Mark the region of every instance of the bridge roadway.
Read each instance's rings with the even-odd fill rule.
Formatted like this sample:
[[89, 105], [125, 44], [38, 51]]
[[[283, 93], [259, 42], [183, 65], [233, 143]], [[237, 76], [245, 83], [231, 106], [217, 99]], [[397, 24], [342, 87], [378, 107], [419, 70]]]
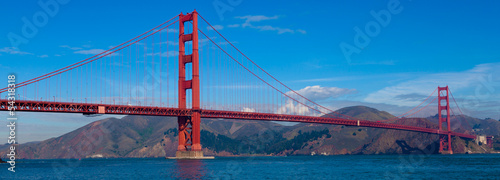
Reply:
[[[167, 107], [138, 106], [122, 105], [101, 104], [83, 103], [54, 102], [46, 101], [36, 101], [16, 100], [14, 106], [17, 111], [40, 112], [71, 113], [94, 114], [138, 115], [161, 116], [190, 116], [193, 111], [201, 111], [202, 118], [213, 118], [236, 119], [254, 120], [277, 121], [293, 122], [314, 123], [366, 127], [401, 130], [426, 133], [447, 135], [449, 133], [453, 136], [469, 139], [475, 139], [476, 135], [471, 135], [449, 131], [440, 131], [436, 129], [410, 126], [387, 123], [375, 122], [364, 120], [355, 120], [336, 118], [310, 116], [292, 115], [264, 113], [247, 112], [212, 110], [198, 110]], [[0, 111], [8, 111], [9, 104], [7, 100], [1, 98], [0, 103]]]

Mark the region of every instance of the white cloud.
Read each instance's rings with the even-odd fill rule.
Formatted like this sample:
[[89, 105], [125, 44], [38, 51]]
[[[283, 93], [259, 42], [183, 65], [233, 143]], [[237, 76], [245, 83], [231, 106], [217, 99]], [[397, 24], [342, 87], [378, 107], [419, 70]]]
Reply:
[[[308, 86], [302, 89], [295, 91], [298, 93], [312, 101], [327, 100], [331, 100], [331, 99], [340, 97], [344, 95], [355, 93], [357, 91], [354, 89], [349, 89], [334, 87], [323, 87], [316, 85], [318, 86]], [[313, 116], [319, 116], [324, 114], [317, 111], [318, 107], [309, 103], [304, 99], [299, 96], [293, 92], [290, 91], [285, 94], [303, 103], [300, 103], [292, 99], [288, 99], [285, 104], [280, 107], [275, 113], [282, 114], [291, 114]], [[324, 108], [322, 111], [324, 112]]]
[[73, 52], [76, 54], [82, 54], [95, 55], [103, 52], [106, 50], [100, 49], [91, 49], [87, 50], [81, 50]]
[[6, 66], [0, 64], [0, 69], [10, 69], [10, 67]]
[[264, 87], [265, 86], [253, 85], [216, 85], [214, 86], [209, 86], [209, 88], [228, 89], [263, 89]]
[[[318, 85], [314, 86], [308, 86], [304, 88], [297, 91], [296, 92], [309, 99], [313, 101], [320, 100], [324, 100], [330, 98], [336, 98], [340, 97], [344, 95], [355, 93], [357, 91], [354, 89], [350, 89], [334, 87], [322, 87]], [[295, 98], [297, 95], [291, 91], [286, 93], [288, 95]]]
[[244, 107], [242, 110], [242, 112], [256, 112], [256, 109], [254, 108], [250, 108]]
[[[179, 54], [179, 52], [174, 50], [170, 50], [172, 51], [162, 52], [161, 55], [161, 57], [171, 57], [178, 56]], [[156, 53], [148, 53], [147, 56], [154, 56], [152, 55], [156, 56], [160, 55], [160, 53], [158, 52]]]
[[287, 100], [286, 104], [280, 107], [276, 112], [278, 114], [287, 114], [292, 115], [290, 114], [299, 115], [312, 116], [316, 116], [320, 115], [320, 113], [306, 106], [295, 101], [288, 99], [290, 100]]
[[90, 49], [88, 50], [81, 50], [73, 52], [76, 54], [95, 55], [99, 54], [103, 52], [104, 52], [106, 53], [104, 53], [98, 56], [101, 56], [99, 57], [108, 56], [108, 57], [120, 55], [119, 51], [115, 52], [110, 51], [106, 52], [105, 52], [107, 50], [101, 49]]
[[158, 43], [154, 43], [157, 44], [161, 44], [176, 46], [178, 45], [178, 42], [174, 41], [172, 41], [168, 40], [170, 41], [165, 41]]
[[[207, 30], [211, 30], [215, 29], [216, 30], [221, 30], [225, 27], [221, 25], [214, 25], [211, 27], [207, 27]], [[212, 28], [213, 26], [213, 29]]]
[[47, 55], [41, 55], [37, 57], [41, 58], [46, 58], [50, 56]]
[[261, 31], [276, 31], [279, 33], [277, 34], [290, 33], [294, 33], [294, 30], [286, 28], [283, 28], [275, 27], [268, 25], [264, 25], [266, 26], [256, 26], [252, 28], [259, 29]]
[[268, 25], [254, 25], [251, 23], [259, 22], [267, 20], [274, 20], [279, 18], [280, 17], [276, 15], [274, 16], [254, 15], [249, 15], [245, 16], [238, 16], [234, 18], [239, 19], [245, 20], [245, 22], [240, 25], [241, 24], [236, 24], [228, 25], [228, 27], [233, 28], [240, 27], [245, 28], [247, 27], [260, 30], [261, 31], [274, 31], [278, 33], [278, 34], [291, 33], [300, 32], [298, 33], [306, 34], [306, 30], [300, 29], [295, 30], [288, 28], [284, 28]]
[[245, 20], [245, 21], [242, 25], [242, 27], [252, 26], [251, 23], [252, 22], [259, 22], [265, 20], [269, 20], [278, 19], [278, 16], [274, 16], [268, 17], [270, 16], [256, 15], [249, 15], [245, 16], [238, 16], [234, 18], [241, 19]]
[[74, 50], [80, 50], [84, 48], [78, 47], [73, 47], [66, 45], [61, 45], [60, 47], [69, 49]]
[[308, 33], [306, 31], [301, 29], [297, 29], [296, 31], [300, 33], [304, 34]]
[[179, 52], [174, 50], [166, 52], [164, 52], [162, 53], [162, 57], [174, 57], [179, 55]]
[[162, 30], [161, 31], [161, 32], [174, 33], [179, 33], [178, 29], [172, 28], [167, 28]]
[[17, 48], [11, 47], [5, 47], [0, 49], [0, 53], [12, 54], [17, 55], [33, 55], [32, 53], [21, 51]]

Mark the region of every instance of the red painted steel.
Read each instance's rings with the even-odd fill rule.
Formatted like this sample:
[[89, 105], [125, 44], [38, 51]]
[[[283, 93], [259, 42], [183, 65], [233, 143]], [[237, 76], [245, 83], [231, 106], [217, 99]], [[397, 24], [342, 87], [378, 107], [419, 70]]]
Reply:
[[[100, 104], [82, 103], [53, 102], [49, 101], [34, 101], [16, 100], [15, 105], [16, 111], [43, 112], [70, 113], [97, 114], [127, 114], [134, 115], [177, 116], [191, 116], [191, 109], [171, 108], [161, 107], [139, 106], [115, 105]], [[8, 101], [3, 98], [0, 102], [0, 111], [7, 111], [8, 105]], [[99, 107], [104, 107], [104, 113], [99, 113]]]
[[[439, 126], [439, 132], [444, 131], [443, 126], [442, 128], [443, 123], [446, 123], [447, 127], [446, 131], [449, 133], [445, 134], [440, 135], [440, 146], [439, 151], [441, 152], [448, 151], [448, 153], [453, 154], [451, 143], [451, 136], [450, 115], [449, 92], [448, 86], [444, 87], [438, 87], [438, 106]], [[444, 107], [442, 104], [442, 100], [446, 100], [446, 104]], [[444, 118], [442, 112], [442, 111], [445, 110], [446, 114]], [[446, 91], [446, 95], [442, 95], [442, 91]]]
[[[200, 129], [201, 117], [199, 109], [200, 109], [200, 91], [199, 68], [198, 38], [197, 12], [195, 11], [186, 15], [180, 14], [179, 17], [179, 108], [186, 108], [187, 90], [191, 88], [192, 102], [192, 114], [189, 116], [178, 116], [179, 132], [179, 142], [178, 151], [184, 151], [188, 150], [195, 151], [201, 151], [202, 149], [200, 141]], [[192, 80], [186, 80], [186, 63], [192, 63]], [[184, 23], [191, 21], [193, 25], [193, 30], [191, 34], [185, 34]], [[185, 42], [192, 41], [192, 54], [188, 55], [185, 54]]]

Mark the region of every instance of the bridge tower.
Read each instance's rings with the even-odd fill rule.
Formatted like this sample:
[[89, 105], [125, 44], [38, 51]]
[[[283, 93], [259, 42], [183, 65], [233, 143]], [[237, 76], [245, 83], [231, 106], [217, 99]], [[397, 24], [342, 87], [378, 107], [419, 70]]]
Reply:
[[[191, 89], [192, 101], [192, 107], [193, 113], [189, 116], [178, 116], [179, 143], [175, 158], [197, 159], [204, 158], [200, 141], [200, 122], [201, 118], [200, 99], [199, 61], [198, 44], [198, 15], [196, 10], [191, 13], [183, 14], [182, 12], [179, 16], [179, 62], [178, 101], [179, 108], [183, 109], [187, 109], [187, 100], [186, 96], [189, 88]], [[192, 76], [190, 80], [187, 80], [186, 75], [186, 64], [189, 64], [190, 62], [192, 66]], [[192, 34], [185, 34], [185, 22], [191, 22], [193, 27]], [[187, 55], [185, 53], [185, 44], [190, 41], [192, 44], [192, 53]]]
[[[438, 105], [439, 127], [439, 153], [452, 154], [453, 154], [452, 148], [451, 145], [451, 140], [450, 113], [449, 94], [449, 90], [447, 85], [446, 87], [438, 87]], [[443, 122], [447, 126], [447, 130], [443, 130]], [[445, 117], [443, 117], [443, 111], [447, 111]], [[443, 105], [442, 101], [444, 100], [446, 104], [447, 105]]]

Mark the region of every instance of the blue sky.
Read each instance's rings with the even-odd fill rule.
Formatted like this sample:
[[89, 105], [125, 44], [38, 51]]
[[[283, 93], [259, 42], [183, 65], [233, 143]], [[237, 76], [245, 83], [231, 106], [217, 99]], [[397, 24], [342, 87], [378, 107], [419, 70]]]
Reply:
[[[149, 29], [182, 12], [189, 12], [194, 9], [219, 28], [222, 33], [262, 67], [294, 89], [313, 99], [320, 99], [320, 103], [334, 109], [352, 105], [367, 105], [397, 114], [409, 110], [439, 86], [449, 85], [465, 113], [476, 117], [500, 119], [500, 74], [497, 70], [500, 66], [500, 23], [500, 1], [471, 2], [467, 1], [426, 1], [412, 0], [367, 2], [363, 1], [330, 1], [326, 2], [225, 0], [193, 1], [98, 1], [60, 0], [57, 11], [29, 37], [15, 49], [9, 37], [15, 34], [22, 37], [23, 18], [33, 22], [33, 16], [45, 10], [37, 2], [52, 2], [43, 1], [4, 1], [0, 7], [0, 71], [2, 77], [12, 72], [20, 74], [22, 78], [32, 78], [83, 59], [98, 51], [123, 42]], [[21, 141], [41, 140], [71, 131], [98, 118], [84, 118], [80, 115], [60, 115], [48, 114], [41, 116], [31, 113], [25, 113], [24, 126], [31, 134], [21, 137]], [[348, 56], [342, 51], [343, 43], [356, 47], [356, 38], [360, 36], [355, 29], [359, 29], [366, 35], [362, 47], [357, 47], [357, 51]], [[372, 13], [390, 12], [390, 19], [381, 24]], [[0, 128], [1, 135], [8, 129]], [[3, 77], [0, 82], [7, 84]], [[321, 98], [326, 95], [332, 98]]]

